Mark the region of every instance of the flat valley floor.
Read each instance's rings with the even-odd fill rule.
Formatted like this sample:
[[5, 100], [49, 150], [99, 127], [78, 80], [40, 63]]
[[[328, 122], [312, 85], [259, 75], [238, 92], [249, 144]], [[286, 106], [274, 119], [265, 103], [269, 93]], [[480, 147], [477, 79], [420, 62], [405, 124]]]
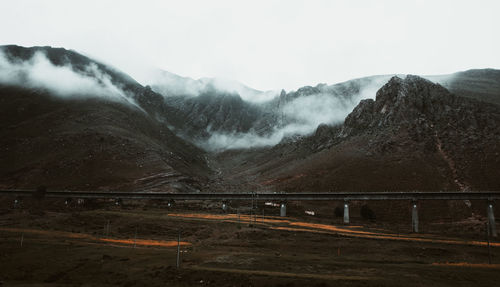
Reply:
[[[321, 286], [497, 286], [500, 275], [500, 241], [492, 239], [490, 249], [492, 264], [488, 264], [488, 248], [482, 220], [422, 222], [423, 233], [415, 234], [409, 231], [409, 222], [368, 221], [353, 214], [351, 225], [344, 225], [341, 218], [333, 216], [309, 215], [291, 211], [290, 217], [278, 217], [278, 207], [261, 206], [255, 211], [244, 205], [222, 212], [217, 203], [180, 203], [168, 209], [165, 203], [130, 204], [115, 207], [112, 202], [100, 203], [91, 207], [72, 204], [66, 208], [63, 202], [27, 202], [15, 209], [11, 207], [12, 199], [3, 198], [0, 202], [0, 286]], [[180, 267], [176, 268], [179, 233], [180, 237]], [[299, 209], [298, 205], [290, 205], [289, 210]]]

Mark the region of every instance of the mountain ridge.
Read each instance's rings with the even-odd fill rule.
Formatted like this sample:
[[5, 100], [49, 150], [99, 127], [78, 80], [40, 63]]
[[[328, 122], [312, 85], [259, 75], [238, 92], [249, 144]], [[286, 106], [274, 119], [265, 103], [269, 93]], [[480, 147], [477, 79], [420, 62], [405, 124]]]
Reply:
[[[165, 123], [157, 119], [152, 112], [156, 110], [154, 101], [163, 97], [142, 86], [124, 74], [79, 54], [67, 50], [38, 47], [33, 49], [16, 46], [1, 47], [7, 58], [6, 67], [20, 67], [18, 74], [26, 84], [10, 83], [0, 79], [1, 149], [0, 183], [1, 187], [28, 187], [47, 185], [56, 188], [87, 189], [93, 188], [163, 190], [199, 190], [210, 175], [204, 152], [176, 136]], [[117, 101], [112, 98], [71, 89], [63, 95], [57, 95], [45, 87], [61, 81], [57, 76], [65, 76], [64, 79], [102, 88], [107, 77], [137, 103], [139, 107], [128, 102]], [[36, 67], [37, 53], [43, 53], [48, 59], [41, 62], [42, 76], [32, 85], [27, 82], [31, 80], [29, 68]], [[97, 69], [88, 69], [89, 65], [94, 65]]]
[[237, 176], [260, 182], [260, 188], [293, 192], [304, 190], [324, 191], [341, 190], [362, 191], [379, 190], [438, 190], [495, 189], [500, 186], [498, 168], [500, 164], [500, 109], [496, 106], [476, 100], [456, 96], [443, 87], [417, 76], [409, 76], [404, 79], [393, 78], [377, 92], [377, 98], [364, 100], [348, 115], [344, 123], [335, 126], [321, 125], [313, 135], [300, 138], [295, 141], [286, 141], [270, 148], [263, 148], [251, 151], [228, 151], [219, 155], [221, 163], [227, 161], [224, 168]]
[[[443, 76], [408, 76], [404, 78], [385, 76], [366, 77], [331, 85], [306, 86], [288, 93], [284, 91], [267, 102], [248, 102], [237, 93], [219, 90], [210, 84], [196, 96], [159, 94], [151, 86], [143, 86], [124, 73], [72, 51], [47, 47], [26, 48], [8, 45], [7, 62], [0, 62], [0, 94], [2, 118], [0, 184], [4, 187], [23, 187], [43, 184], [64, 188], [109, 188], [177, 191], [284, 190], [290, 191], [369, 190], [454, 190], [498, 188], [499, 144], [499, 106], [495, 103], [500, 96], [500, 70], [471, 70]], [[47, 62], [36, 63], [35, 55], [48, 49]], [[86, 92], [73, 87], [71, 81], [93, 89]], [[13, 77], [10, 68], [25, 81], [8, 82]], [[66, 92], [57, 96], [54, 92], [62, 83]], [[39, 63], [42, 73], [29, 74]], [[128, 101], [116, 101], [110, 90]], [[43, 81], [50, 82], [47, 90]]]

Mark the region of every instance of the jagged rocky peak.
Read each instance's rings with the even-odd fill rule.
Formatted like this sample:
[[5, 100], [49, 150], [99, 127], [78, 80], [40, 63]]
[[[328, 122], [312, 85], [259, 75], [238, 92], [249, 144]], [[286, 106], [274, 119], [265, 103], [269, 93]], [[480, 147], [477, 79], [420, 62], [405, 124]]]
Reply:
[[320, 93], [321, 91], [318, 87], [306, 86], [299, 88], [297, 91], [298, 94], [303, 95], [310, 95]]
[[280, 93], [280, 98], [283, 97], [287, 96], [286, 95], [286, 92], [283, 88]]
[[444, 95], [450, 95], [449, 91], [439, 85], [418, 76], [408, 75], [404, 80], [396, 76], [391, 78], [388, 83], [383, 86], [377, 93], [376, 97], [375, 110], [381, 113], [388, 113], [392, 110], [405, 109], [403, 110], [414, 109], [418, 112], [429, 112], [424, 108], [427, 108], [426, 103], [430, 100], [440, 99]]
[[419, 138], [427, 134], [441, 133], [448, 134], [463, 134], [480, 133], [485, 136], [495, 134], [499, 131], [495, 124], [500, 119], [498, 109], [493, 105], [467, 98], [456, 96], [440, 85], [436, 84], [417, 76], [408, 76], [404, 79], [394, 77], [377, 92], [375, 101], [370, 99], [361, 101], [355, 109], [346, 118], [341, 135], [345, 137], [366, 132], [374, 132], [381, 129], [389, 129], [394, 132], [398, 130], [406, 130]]
[[347, 117], [345, 121], [345, 126], [353, 128], [363, 128], [387, 126], [396, 123], [399, 125], [411, 122], [423, 116], [432, 116], [439, 115], [440, 110], [449, 110], [451, 103], [456, 101], [455, 97], [447, 90], [441, 86], [418, 76], [409, 75], [403, 79], [396, 76], [392, 78], [381, 88], [377, 92], [375, 101], [371, 99], [362, 100], [354, 110]]

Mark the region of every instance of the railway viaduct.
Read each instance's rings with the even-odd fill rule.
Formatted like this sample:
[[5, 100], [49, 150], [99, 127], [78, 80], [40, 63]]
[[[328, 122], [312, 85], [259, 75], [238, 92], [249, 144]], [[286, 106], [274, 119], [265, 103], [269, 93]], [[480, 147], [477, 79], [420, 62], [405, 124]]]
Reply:
[[[417, 202], [428, 200], [482, 200], [487, 201], [487, 214], [489, 231], [492, 236], [497, 236], [494, 211], [494, 201], [500, 198], [500, 191], [442, 191], [424, 192], [418, 191], [384, 192], [339, 192], [317, 193], [260, 193], [256, 192], [228, 193], [178, 193], [156, 192], [130, 192], [108, 191], [45, 191], [40, 195], [48, 198], [85, 199], [114, 199], [118, 202], [123, 199], [142, 200], [148, 200], [152, 199], [173, 201], [206, 200], [210, 200], [221, 201], [224, 209], [227, 207], [227, 202], [232, 200], [253, 201], [280, 201], [280, 216], [286, 216], [287, 201], [344, 201], [344, 223], [349, 223], [349, 201], [367, 201], [376, 200], [380, 201], [395, 200], [407, 200], [412, 202], [412, 228], [414, 232], [418, 232], [418, 206]], [[40, 196], [39, 191], [33, 190], [0, 190], [0, 195], [15, 197], [15, 203], [19, 202], [23, 197], [27, 197]]]

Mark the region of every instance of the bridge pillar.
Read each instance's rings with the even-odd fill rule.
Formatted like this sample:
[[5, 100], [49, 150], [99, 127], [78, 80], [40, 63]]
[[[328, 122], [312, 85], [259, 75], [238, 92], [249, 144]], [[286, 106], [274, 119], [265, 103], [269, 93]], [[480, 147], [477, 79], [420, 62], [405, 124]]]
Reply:
[[19, 207], [21, 203], [21, 199], [19, 198], [15, 198], [14, 203], [14, 208], [18, 208]]
[[280, 207], [280, 216], [282, 217], [286, 217], [287, 208], [286, 203], [287, 202], [281, 202]]
[[487, 207], [488, 224], [489, 228], [489, 234], [494, 237], [497, 237], [496, 227], [494, 211], [494, 206], [492, 201], [489, 201]]
[[227, 211], [228, 207], [227, 201], [223, 200], [225, 201], [222, 201], [222, 209], [225, 213]]
[[349, 205], [348, 201], [345, 201], [344, 204], [344, 211], [343, 220], [344, 224], [348, 224], [350, 223], [349, 210]]
[[417, 201], [413, 200], [415, 201], [412, 201], [412, 232], [418, 233], [419, 232], [419, 228], [418, 209]]

